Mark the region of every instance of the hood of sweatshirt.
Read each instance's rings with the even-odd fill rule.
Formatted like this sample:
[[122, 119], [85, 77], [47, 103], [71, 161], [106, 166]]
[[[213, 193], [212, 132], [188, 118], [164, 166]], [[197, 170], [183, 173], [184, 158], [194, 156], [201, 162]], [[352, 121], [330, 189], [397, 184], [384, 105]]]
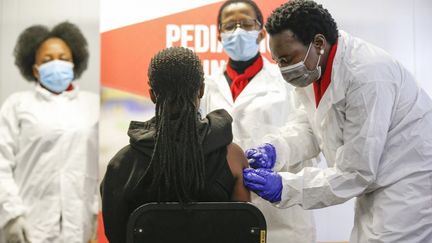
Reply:
[[[223, 146], [229, 145], [232, 141], [233, 138], [231, 125], [232, 119], [228, 112], [222, 109], [220, 110], [216, 110], [210, 113], [204, 119], [197, 119], [198, 136], [203, 148], [203, 153], [207, 154]], [[149, 120], [144, 122], [135, 121], [131, 121], [128, 132], [128, 136], [130, 137], [130, 145], [150, 157], [152, 156], [153, 151], [156, 140], [156, 134], [157, 130], [155, 116]], [[178, 121], [174, 119], [173, 124], [175, 125]]]

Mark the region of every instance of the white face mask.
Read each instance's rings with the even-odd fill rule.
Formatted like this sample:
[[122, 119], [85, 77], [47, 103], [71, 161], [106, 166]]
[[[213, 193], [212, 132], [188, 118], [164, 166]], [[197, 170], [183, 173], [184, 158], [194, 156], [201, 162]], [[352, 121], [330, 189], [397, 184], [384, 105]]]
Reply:
[[280, 68], [281, 73], [285, 81], [294, 86], [299, 87], [305, 87], [309, 85], [314, 81], [318, 80], [321, 76], [321, 67], [317, 65], [319, 65], [320, 59], [323, 51], [320, 52], [316, 66], [314, 70], [308, 70], [304, 63], [307, 57], [313, 43], [311, 43], [305, 56], [304, 60], [298, 63]]
[[221, 33], [221, 40], [224, 50], [232, 60], [237, 61], [246, 61], [252, 59], [258, 53], [259, 45], [257, 41], [260, 31], [255, 30], [249, 31], [243, 30], [242, 28], [238, 28], [232, 33]]

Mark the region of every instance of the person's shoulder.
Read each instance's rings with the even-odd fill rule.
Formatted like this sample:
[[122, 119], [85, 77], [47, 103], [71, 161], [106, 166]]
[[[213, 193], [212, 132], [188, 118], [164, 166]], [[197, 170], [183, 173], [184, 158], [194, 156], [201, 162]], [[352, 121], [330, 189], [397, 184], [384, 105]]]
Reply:
[[232, 141], [232, 125], [233, 119], [229, 113], [224, 109], [217, 109], [207, 114], [206, 118], [208, 119], [210, 127], [210, 131], [213, 131], [213, 133], [220, 134], [227, 137], [231, 137], [231, 139], [226, 140], [230, 142]]
[[34, 93], [34, 91], [28, 90], [24, 91], [21, 91], [15, 92], [9, 95], [1, 105], [1, 107], [12, 107], [17, 106], [22, 103], [26, 101], [35, 96]]
[[108, 168], [112, 170], [117, 170], [129, 163], [136, 157], [136, 152], [131, 145], [126, 145], [115, 154], [108, 164]]
[[229, 113], [224, 109], [217, 109], [207, 114], [206, 118], [215, 122], [212, 123], [227, 125], [232, 123], [233, 119]]
[[230, 143], [227, 147], [228, 158], [230, 158], [229, 161], [230, 159], [229, 163], [233, 163], [237, 164], [240, 168], [244, 168], [248, 167], [248, 163], [243, 150], [240, 146], [235, 143]]
[[25, 97], [33, 97], [35, 94], [34, 90], [26, 90], [22, 91], [18, 91], [11, 94], [10, 94], [6, 100], [19, 100]]
[[85, 99], [86, 99], [94, 101], [99, 101], [100, 97], [99, 94], [89, 91], [85, 90], [80, 90], [79, 92], [79, 96]]
[[219, 109], [209, 113], [204, 120], [208, 122], [207, 131], [203, 143], [203, 148], [205, 153], [211, 152], [221, 147], [226, 146], [231, 143], [233, 138], [232, 129], [231, 122], [232, 124], [232, 118], [227, 111], [223, 109]]
[[392, 68], [396, 64], [396, 60], [388, 53], [383, 49], [368, 42], [362, 39], [351, 35], [346, 32], [340, 31], [340, 36], [338, 40], [338, 48], [336, 52], [335, 62], [341, 62], [338, 64], [346, 67], [353, 72], [364, 73], [365, 75], [369, 74], [380, 73], [387, 68]]
[[358, 37], [353, 36], [341, 30], [340, 29], [337, 45], [336, 55], [333, 62], [332, 81], [335, 81], [340, 90], [355, 90], [371, 83], [386, 83], [390, 84], [399, 82], [401, 69], [400, 64], [384, 50]]

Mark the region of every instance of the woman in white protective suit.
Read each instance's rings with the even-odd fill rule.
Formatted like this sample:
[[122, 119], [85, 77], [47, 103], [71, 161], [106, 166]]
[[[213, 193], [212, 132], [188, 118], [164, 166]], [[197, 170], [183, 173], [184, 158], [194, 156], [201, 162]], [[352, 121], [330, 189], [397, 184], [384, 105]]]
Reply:
[[88, 243], [95, 234], [96, 217], [98, 209], [97, 191], [98, 177], [98, 146], [97, 137], [99, 102], [98, 95], [80, 90], [74, 80], [80, 77], [87, 67], [88, 57], [87, 42], [78, 27], [68, 22], [57, 24], [51, 31], [46, 26], [36, 25], [25, 29], [20, 35], [14, 50], [15, 62], [24, 78], [35, 83], [34, 90], [14, 93], [2, 105], [0, 113], [0, 230], [5, 242], [27, 242], [36, 243], [49, 242]]
[[[259, 51], [259, 44], [264, 38], [266, 33], [263, 27], [263, 16], [256, 3], [250, 0], [231, 0], [226, 2], [220, 7], [217, 20], [218, 21], [219, 39], [229, 57], [228, 63], [222, 70], [206, 80], [206, 89], [201, 102], [202, 111], [206, 113], [219, 109], [226, 109], [233, 118], [232, 128], [235, 142], [240, 145], [243, 149], [258, 145], [264, 142], [263, 137], [268, 133], [276, 131], [292, 118], [292, 110], [285, 108], [289, 102], [289, 93], [293, 88], [284, 81], [276, 65], [269, 62]], [[315, 242], [315, 230], [312, 212], [304, 210], [299, 206], [283, 209], [275, 208], [266, 201], [256, 195], [252, 195], [252, 201], [263, 213], [266, 219], [268, 227], [268, 243], [310, 243]], [[293, 161], [289, 164], [280, 163], [274, 168], [278, 171], [290, 171], [297, 172], [305, 163], [298, 161]], [[274, 150], [271, 145], [267, 145], [265, 149]], [[253, 163], [249, 165], [255, 167], [258, 163]]]
[[[277, 158], [295, 161], [311, 158], [322, 152], [328, 164], [327, 169], [305, 168], [296, 174], [274, 172], [268, 168], [244, 169], [244, 178], [246, 186], [278, 207], [288, 207], [299, 204], [306, 209], [320, 208], [342, 203], [356, 196], [355, 220], [350, 242], [387, 242], [432, 242], [432, 101], [416, 83], [412, 75], [399, 63], [382, 50], [370, 44], [337, 29], [336, 23], [326, 9], [312, 1], [302, 1], [294, 0], [282, 5], [271, 14], [266, 25], [270, 38], [270, 48], [285, 80], [296, 87], [294, 97], [298, 107], [304, 109], [304, 114], [298, 114], [297, 119], [276, 134], [268, 135], [264, 141], [275, 145]], [[249, 159], [267, 161], [267, 152], [259, 147], [249, 154]]]

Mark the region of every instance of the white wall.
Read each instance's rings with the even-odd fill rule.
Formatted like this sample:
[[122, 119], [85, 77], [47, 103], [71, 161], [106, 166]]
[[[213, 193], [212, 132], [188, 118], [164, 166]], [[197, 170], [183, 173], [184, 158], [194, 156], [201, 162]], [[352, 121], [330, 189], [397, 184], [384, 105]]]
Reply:
[[88, 1], [84, 0], [39, 0], [35, 1], [31, 0], [0, 0], [0, 104], [12, 93], [19, 90], [31, 89], [33, 84], [26, 81], [22, 78], [17, 68], [14, 64], [13, 50], [19, 34], [26, 28], [32, 25], [39, 24], [46, 25], [51, 28], [58, 23], [67, 20], [78, 25], [81, 30], [88, 41], [90, 56], [88, 68], [83, 74], [78, 83], [82, 89], [88, 90], [99, 93], [99, 64], [100, 60], [99, 41], [99, 1], [92, 0]]
[[126, 0], [122, 2], [118, 0], [101, 0], [101, 32], [103, 32], [129, 25], [133, 23], [137, 23], [165, 16], [205, 5], [222, 1], [220, 0], [189, 0], [185, 1], [161, 0], [155, 1], [150, 4], [148, 2], [141, 0]]
[[415, 76], [422, 87], [432, 95], [432, 84], [428, 80], [430, 77], [427, 72], [432, 68], [432, 46], [428, 43], [432, 36], [432, 1], [428, 0], [415, 0], [411, 1], [401, 0], [364, 0], [360, 1], [354, 0], [317, 0], [330, 12], [337, 22], [340, 29], [345, 30], [382, 48], [388, 52], [407, 67]]
[[428, 0], [413, 0], [414, 10], [414, 26], [413, 24], [414, 32], [414, 72], [417, 79], [422, 86], [427, 91], [430, 96], [432, 96], [432, 51], [432, 46], [430, 42], [432, 38], [432, 1]]

